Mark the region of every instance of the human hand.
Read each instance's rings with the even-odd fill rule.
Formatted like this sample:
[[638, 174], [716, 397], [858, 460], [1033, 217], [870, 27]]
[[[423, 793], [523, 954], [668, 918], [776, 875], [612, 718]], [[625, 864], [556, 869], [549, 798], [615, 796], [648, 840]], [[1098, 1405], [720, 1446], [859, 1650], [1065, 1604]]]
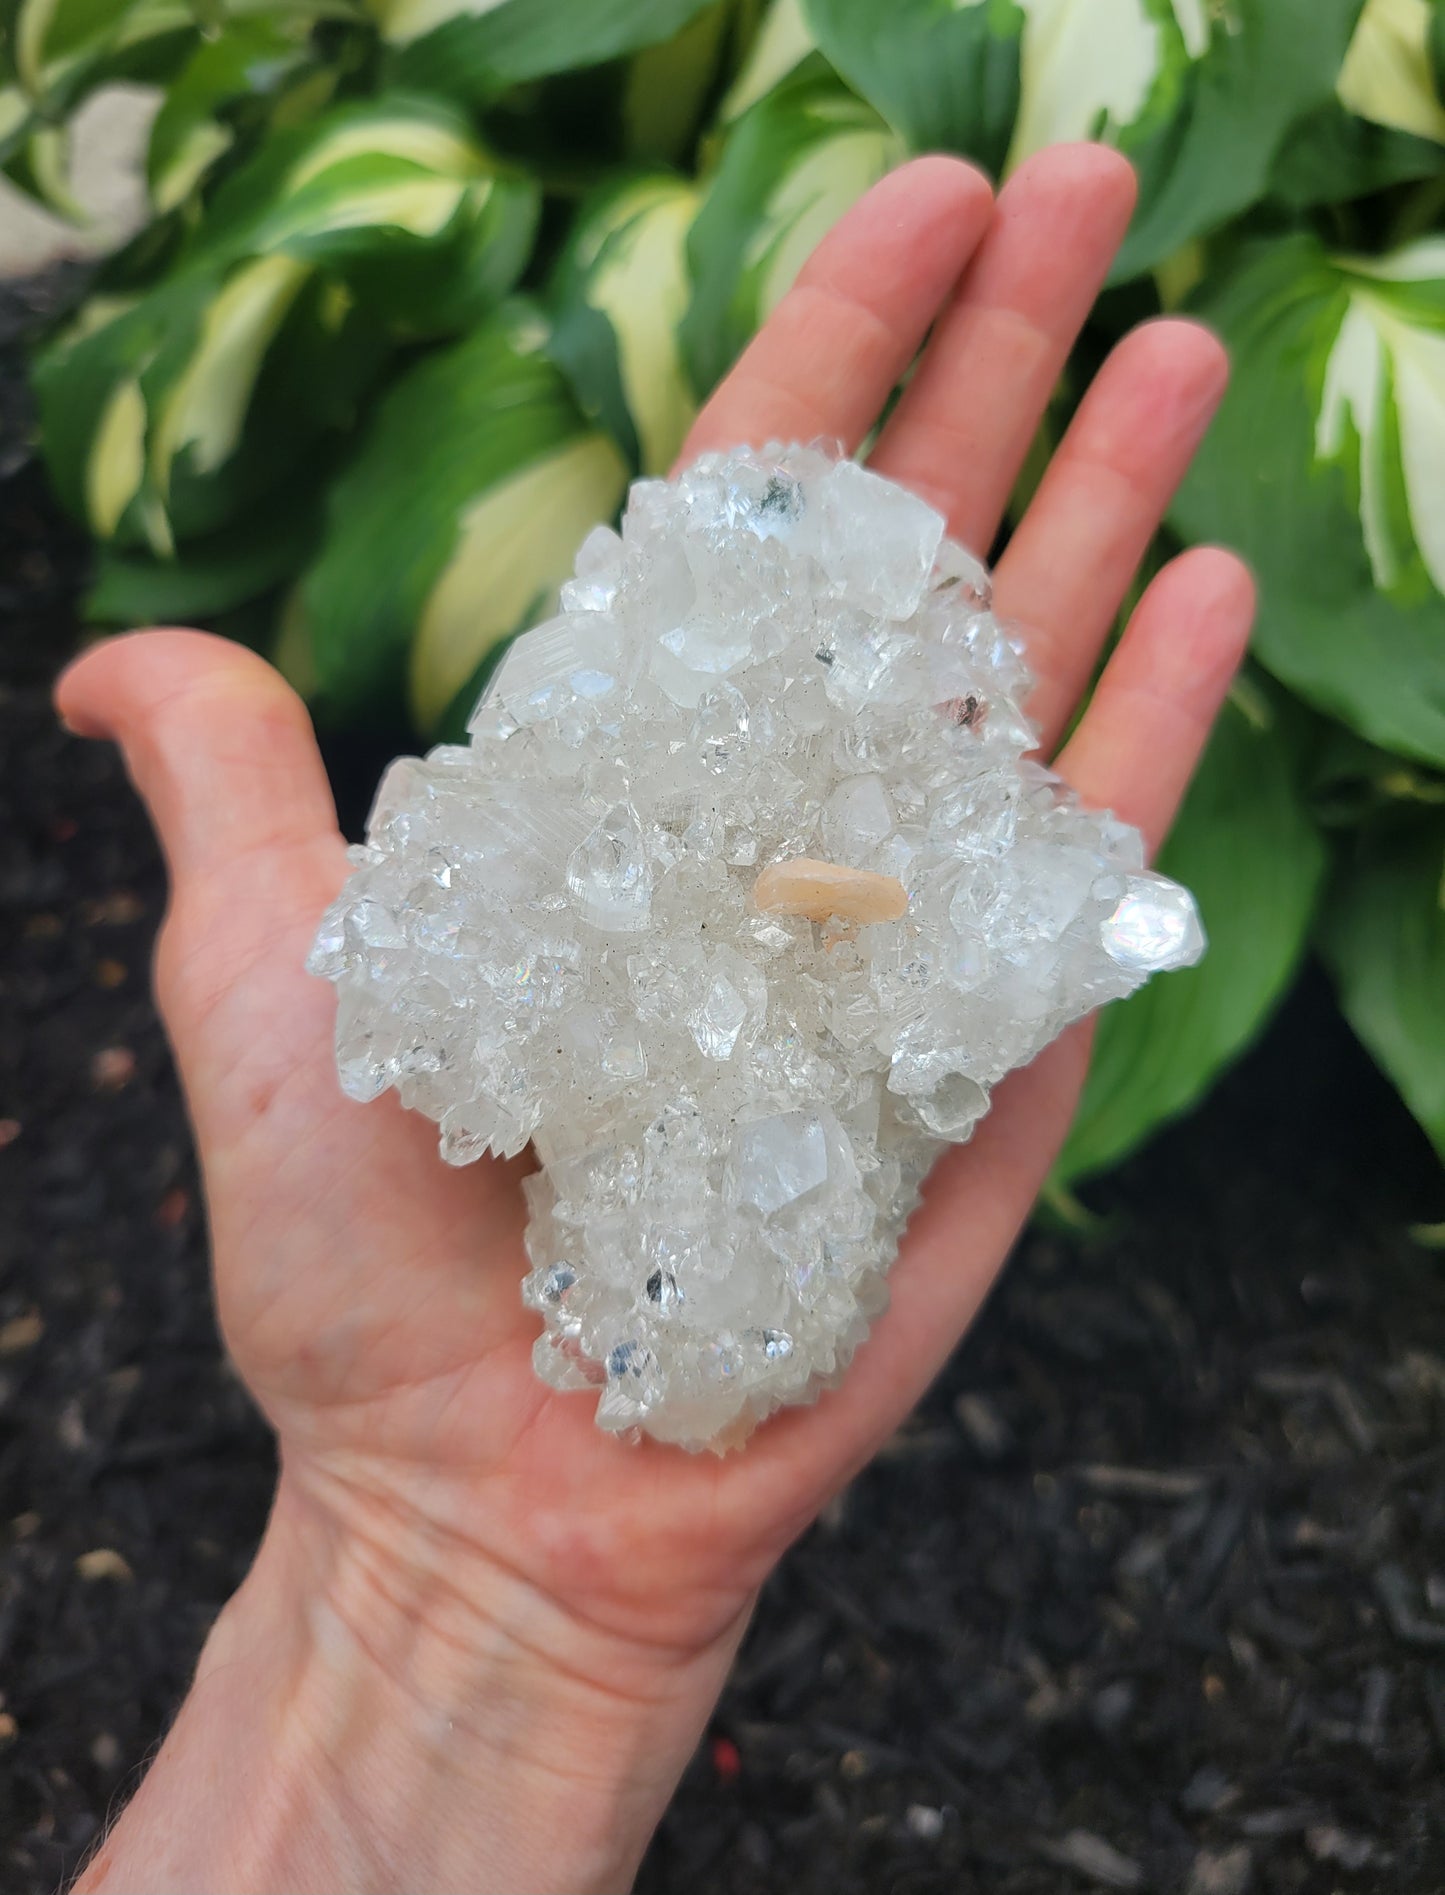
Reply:
[[[977, 1312], [1066, 1132], [1087, 1061], [1087, 1033], [1073, 1032], [1001, 1088], [976, 1137], [937, 1167], [892, 1277], [893, 1302], [838, 1391], [769, 1422], [742, 1451], [720, 1459], [621, 1443], [594, 1428], [591, 1400], [555, 1396], [532, 1376], [536, 1321], [521, 1306], [524, 1163], [443, 1166], [432, 1126], [387, 1098], [362, 1109], [341, 1097], [331, 1055], [335, 996], [301, 969], [317, 920], [345, 875], [344, 848], [305, 710], [254, 654], [199, 634], [158, 631], [97, 646], [65, 674], [57, 701], [74, 730], [118, 740], [164, 841], [173, 887], [156, 973], [204, 1164], [220, 1317], [234, 1360], [280, 1436], [283, 1474], [257, 1567], [212, 1634], [193, 1696], [130, 1813], [85, 1876], [82, 1887], [615, 1889], [625, 1884], [715, 1701], [761, 1582], [784, 1549], [906, 1415]], [[957, 160], [924, 158], [886, 179], [834, 230], [696, 424], [685, 451], [831, 435], [856, 448], [931, 326], [930, 344], [869, 460], [944, 511], [953, 536], [986, 552], [1051, 390], [1129, 220], [1134, 181], [1116, 154], [1083, 145], [1040, 153], [993, 200], [983, 179]], [[1151, 535], [1224, 388], [1223, 350], [1197, 326], [1168, 320], [1135, 331], [1103, 368], [998, 567], [998, 610], [1026, 624], [1045, 750], [1059, 743]], [[1178, 558], [1147, 590], [1058, 766], [1090, 804], [1112, 807], [1157, 844], [1176, 806], [1248, 636], [1253, 588], [1236, 558], [1208, 548]], [[177, 1815], [202, 1784], [205, 1820]]]

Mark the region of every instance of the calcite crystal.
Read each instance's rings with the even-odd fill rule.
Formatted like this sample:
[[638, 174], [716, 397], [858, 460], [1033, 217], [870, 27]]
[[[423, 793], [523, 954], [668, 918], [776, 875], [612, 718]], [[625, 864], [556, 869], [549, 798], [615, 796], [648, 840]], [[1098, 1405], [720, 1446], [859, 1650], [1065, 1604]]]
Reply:
[[677, 480], [634, 485], [620, 535], [601, 527], [584, 542], [555, 616], [511, 645], [471, 718], [469, 743], [394, 764], [382, 783], [350, 881], [324, 920], [309, 966], [338, 985], [337, 1057], [343, 1088], [360, 1101], [395, 1086], [403, 1102], [440, 1122], [442, 1155], [454, 1164], [535, 1147], [523, 1297], [542, 1319], [536, 1368], [556, 1388], [597, 1390], [597, 1423], [694, 1448], [737, 1437], [778, 1405], [806, 1401], [839, 1376], [885, 1301], [885, 1277], [923, 1178], [942, 1146], [970, 1137], [994, 1086], [1083, 1013], [1199, 956], [1204, 941], [1189, 893], [1145, 868], [1141, 837], [1112, 816], [1088, 811], [1036, 760], [1021, 643], [991, 613], [988, 573], [921, 500], [848, 460], [797, 447], [709, 456]]

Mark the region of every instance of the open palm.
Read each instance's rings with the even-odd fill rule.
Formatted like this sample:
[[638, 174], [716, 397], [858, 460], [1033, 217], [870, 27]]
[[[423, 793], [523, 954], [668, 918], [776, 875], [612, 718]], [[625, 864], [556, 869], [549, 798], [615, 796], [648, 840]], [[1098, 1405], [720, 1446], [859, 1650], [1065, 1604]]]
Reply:
[[[591, 1398], [548, 1393], [529, 1367], [537, 1321], [522, 1308], [522, 1163], [448, 1169], [437, 1156], [434, 1128], [387, 1099], [361, 1109], [341, 1096], [333, 1070], [333, 992], [301, 968], [317, 919], [345, 876], [344, 848], [305, 711], [278, 676], [247, 651], [189, 632], [151, 632], [94, 648], [62, 680], [58, 702], [77, 732], [117, 738], [164, 841], [174, 886], [156, 976], [203, 1156], [221, 1320], [234, 1358], [282, 1441], [281, 1503], [346, 1574], [351, 1599], [374, 1589], [460, 1623], [482, 1598], [519, 1646], [581, 1636], [581, 1664], [599, 1690], [620, 1689], [641, 1666], [719, 1683], [757, 1588], [782, 1549], [907, 1413], [976, 1312], [1067, 1128], [1088, 1052], [1073, 1034], [1004, 1086], [976, 1138], [938, 1166], [893, 1277], [894, 1301], [839, 1391], [766, 1425], [743, 1452], [718, 1458], [620, 1442], [593, 1427]], [[858, 446], [931, 328], [931, 339], [870, 460], [945, 512], [953, 536], [986, 551], [1058, 374], [1105, 275], [1132, 208], [1132, 175], [1118, 156], [1084, 145], [1044, 152], [1016, 174], [995, 204], [982, 177], [950, 158], [919, 159], [882, 183], [834, 230], [697, 423], [686, 450], [827, 436]], [[1147, 543], [1224, 387], [1221, 347], [1190, 323], [1156, 322], [1130, 335], [1101, 371], [1000, 563], [998, 609], [1023, 623], [1039, 684], [1032, 708], [1051, 750], [1068, 724]], [[1166, 568], [1146, 593], [1059, 765], [1088, 802], [1115, 808], [1157, 842], [1175, 808], [1246, 639], [1253, 601], [1249, 577], [1228, 553], [1196, 549]]]

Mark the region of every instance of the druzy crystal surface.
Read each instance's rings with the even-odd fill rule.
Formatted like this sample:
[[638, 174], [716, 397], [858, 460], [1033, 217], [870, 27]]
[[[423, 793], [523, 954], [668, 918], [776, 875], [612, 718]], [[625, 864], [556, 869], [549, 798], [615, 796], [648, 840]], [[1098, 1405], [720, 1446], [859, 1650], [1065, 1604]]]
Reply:
[[394, 764], [382, 782], [352, 877], [324, 920], [309, 966], [338, 985], [337, 1057], [344, 1090], [364, 1101], [388, 1088], [440, 1123], [442, 1156], [455, 1164], [535, 1146], [524, 1300], [542, 1317], [536, 1368], [556, 1388], [596, 1390], [598, 1424], [696, 1447], [736, 1438], [778, 1405], [808, 1400], [840, 1374], [885, 1301], [884, 1279], [923, 1178], [942, 1145], [969, 1138], [996, 1082], [1090, 1009], [1200, 955], [1204, 941], [1189, 893], [1145, 868], [1139, 835], [1111, 816], [1086, 810], [1029, 752], [1036, 736], [1020, 706], [1030, 683], [1019, 643], [991, 612], [988, 574], [909, 491], [811, 447], [709, 456], [676, 481], [634, 485], [620, 535], [600, 528], [585, 541], [556, 615], [509, 648], [471, 720], [469, 743]]

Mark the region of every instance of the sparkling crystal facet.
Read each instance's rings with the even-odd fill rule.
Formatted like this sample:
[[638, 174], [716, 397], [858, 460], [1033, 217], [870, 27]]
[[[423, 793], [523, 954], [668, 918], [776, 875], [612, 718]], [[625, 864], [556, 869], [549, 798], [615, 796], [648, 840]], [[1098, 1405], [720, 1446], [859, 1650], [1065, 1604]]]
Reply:
[[533, 1144], [544, 1169], [529, 1180], [526, 1299], [545, 1324], [533, 1361], [551, 1387], [593, 1391], [599, 1425], [700, 1448], [836, 1381], [885, 1300], [883, 1280], [930, 1163], [945, 1143], [969, 1138], [997, 1081], [1088, 1010], [1203, 951], [1198, 914], [1186, 890], [1145, 870], [1138, 834], [1107, 814], [1087, 812], [1034, 760], [1019, 636], [992, 616], [988, 573], [916, 496], [813, 447], [709, 456], [676, 481], [637, 483], [620, 534], [600, 527], [585, 540], [556, 617], [515, 641], [471, 718], [469, 747], [445, 746], [387, 771], [347, 887], [323, 919], [308, 966], [338, 986], [337, 1061], [344, 1090], [363, 1101], [388, 1088], [439, 1122], [443, 1156], [459, 1165]]

